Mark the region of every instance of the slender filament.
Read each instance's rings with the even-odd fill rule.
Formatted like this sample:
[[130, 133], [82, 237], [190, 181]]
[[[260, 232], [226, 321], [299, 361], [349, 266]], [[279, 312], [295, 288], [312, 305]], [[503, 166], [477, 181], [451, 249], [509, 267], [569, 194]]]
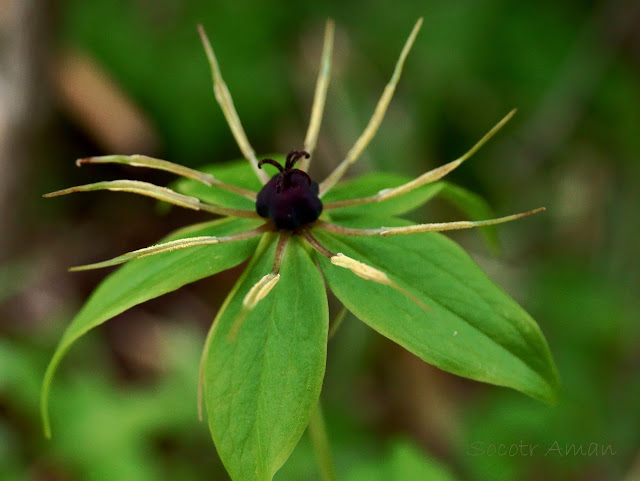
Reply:
[[[326, 23], [324, 36], [323, 47], [321, 58], [320, 69], [318, 74], [310, 120], [304, 143], [304, 150], [312, 155], [316, 146], [323, 115], [330, 75], [334, 37], [334, 23], [332, 19], [328, 19]], [[304, 158], [301, 163], [301, 170], [308, 171], [310, 162], [310, 158]]]
[[215, 179], [213, 175], [204, 173], [187, 167], [164, 160], [142, 155], [109, 155], [105, 156], [100, 156], [78, 159], [75, 164], [79, 167], [85, 164], [95, 164], [112, 163], [123, 164], [138, 167], [145, 167], [169, 172], [177, 175], [195, 180], [209, 186], [213, 185]]
[[279, 272], [290, 236], [288, 232], [285, 231], [280, 235], [276, 249], [273, 266], [271, 272], [259, 280], [249, 291], [245, 296], [243, 300], [243, 309], [251, 310], [268, 294], [278, 281], [280, 276]]
[[411, 292], [390, 279], [388, 275], [382, 271], [357, 260], [340, 253], [335, 254], [322, 245], [313, 235], [309, 230], [304, 230], [302, 235], [317, 252], [328, 258], [333, 265], [344, 268], [349, 270], [360, 278], [393, 288], [409, 298], [423, 309], [426, 310], [430, 308]]
[[234, 137], [242, 153], [249, 161], [255, 173], [264, 185], [269, 179], [268, 175], [263, 171], [258, 168], [258, 161], [256, 157], [255, 152], [250, 144], [243, 128], [236, 110], [230, 93], [222, 77], [218, 62], [213, 49], [205, 31], [203, 25], [198, 25], [198, 31], [205, 50], [206, 55], [210, 65], [214, 84], [213, 88], [215, 96], [221, 108]]
[[242, 308], [231, 329], [228, 336], [229, 340], [233, 340], [247, 316], [256, 306], [261, 301], [268, 295], [278, 282], [280, 278], [279, 272], [290, 237], [290, 232], [284, 230], [280, 235], [275, 253], [273, 266], [271, 272], [260, 279], [247, 293], [243, 299]]
[[328, 210], [369, 203], [380, 202], [409, 192], [429, 183], [439, 180], [455, 169], [474, 154], [506, 124], [513, 116], [517, 112], [514, 108], [488, 132], [467, 152], [457, 159], [441, 166], [431, 170], [411, 181], [394, 188], [384, 189], [374, 195], [360, 198], [355, 198], [326, 203], [324, 205], [324, 209]]
[[437, 232], [472, 228], [500, 224], [523, 218], [546, 210], [545, 206], [536, 209], [522, 213], [515, 214], [499, 218], [491, 219], [480, 221], [462, 221], [439, 223], [432, 223], [420, 224], [402, 227], [385, 227], [366, 229], [344, 227], [324, 221], [320, 221], [316, 223], [317, 227], [326, 231], [338, 234], [350, 236], [374, 236], [378, 235], [383, 236], [400, 235], [429, 232]]
[[179, 239], [132, 251], [111, 259], [97, 263], [73, 267], [68, 270], [72, 271], [81, 271], [102, 268], [122, 264], [135, 259], [173, 251], [192, 247], [209, 245], [239, 241], [248, 239], [262, 234], [271, 227], [267, 224], [263, 224], [257, 228], [233, 235], [219, 237], [213, 236], [202, 236]]
[[391, 79], [384, 89], [383, 93], [367, 126], [345, 158], [337, 167], [319, 186], [319, 196], [321, 197], [334, 185], [340, 180], [348, 168], [356, 161], [375, 135], [383, 119], [394, 92], [402, 71], [405, 60], [422, 24], [422, 17], [416, 23], [402, 50]]
[[302, 235], [313, 248], [318, 252], [324, 256], [330, 259], [335, 256], [335, 254], [322, 245], [313, 235], [310, 230], [305, 229], [302, 233]]
[[128, 165], [136, 167], [144, 167], [153, 169], [166, 171], [183, 177], [192, 179], [202, 183], [208, 186], [214, 186], [243, 196], [255, 201], [257, 194], [250, 190], [223, 182], [217, 179], [211, 174], [206, 173], [164, 160], [141, 155], [108, 155], [78, 159], [75, 164], [80, 167], [82, 165], [89, 164], [115, 163]]
[[114, 181], [106, 181], [78, 186], [65, 189], [46, 194], [42, 197], [54, 197], [77, 192], [84, 192], [104, 190], [128, 192], [150, 197], [182, 207], [194, 210], [201, 210], [215, 214], [235, 217], [254, 218], [259, 218], [258, 214], [254, 211], [250, 210], [238, 209], [216, 206], [205, 203], [194, 197], [181, 194], [165, 187], [161, 187], [147, 182], [131, 180], [116, 180]]

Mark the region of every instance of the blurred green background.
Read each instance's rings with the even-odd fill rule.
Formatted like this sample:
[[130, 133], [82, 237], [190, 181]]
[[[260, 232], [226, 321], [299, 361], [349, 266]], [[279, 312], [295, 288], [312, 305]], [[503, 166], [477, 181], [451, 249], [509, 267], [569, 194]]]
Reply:
[[[196, 417], [197, 364], [206, 329], [240, 270], [234, 269], [128, 311], [80, 341], [63, 363], [52, 392], [53, 441], [43, 440], [38, 411], [39, 387], [46, 363], [65, 326], [105, 272], [67, 273], [66, 267], [105, 259], [151, 243], [175, 228], [206, 217], [177, 209], [163, 215], [149, 199], [114, 193], [93, 193], [44, 201], [40, 194], [64, 187], [106, 179], [135, 178], [165, 185], [172, 176], [117, 166], [74, 167], [76, 157], [114, 153], [146, 153], [194, 167], [239, 158], [239, 152], [213, 96], [208, 67], [194, 26], [205, 24], [247, 133], [257, 153], [284, 152], [302, 145], [313, 94], [325, 19], [331, 15], [337, 25], [333, 74], [313, 173], [320, 178], [337, 164], [365, 126], [414, 21], [424, 15], [424, 24], [382, 128], [351, 175], [377, 169], [415, 175], [458, 157], [514, 106], [519, 115], [486, 147], [449, 178], [485, 197], [500, 216], [545, 205], [548, 213], [499, 228], [502, 251], [494, 256], [476, 231], [453, 235], [494, 279], [534, 316], [547, 337], [565, 385], [560, 404], [552, 408], [510, 391], [457, 378], [428, 366], [350, 317], [331, 342], [323, 398], [339, 476], [342, 480], [640, 480], [640, 305], [638, 300], [640, 220], [640, 4], [636, 1], [353, 1], [297, 2], [293, 5], [255, 0], [0, 0], [0, 480], [227, 480], [206, 428]], [[307, 435], [275, 479], [318, 480], [319, 474]], [[417, 214], [422, 219], [455, 220], [461, 213], [436, 200]], [[522, 445], [503, 457], [494, 449]], [[586, 454], [565, 451], [573, 444]]]

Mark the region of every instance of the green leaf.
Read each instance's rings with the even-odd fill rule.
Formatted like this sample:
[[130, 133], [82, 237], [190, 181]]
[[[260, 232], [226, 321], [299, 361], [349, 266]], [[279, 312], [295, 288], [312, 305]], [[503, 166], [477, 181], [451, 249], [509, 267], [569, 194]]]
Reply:
[[[325, 256], [318, 256], [327, 282], [340, 301], [360, 319], [385, 336], [401, 345], [424, 360], [444, 370], [469, 378], [512, 388], [546, 402], [555, 402], [559, 382], [557, 372], [544, 336], [535, 321], [513, 300], [492, 282], [458, 245], [441, 234], [431, 233], [386, 237], [356, 237], [338, 236], [315, 228], [314, 234], [325, 247], [336, 253], [342, 253], [385, 272], [392, 280], [426, 306], [421, 306], [399, 290], [359, 278], [350, 271], [331, 264]], [[399, 219], [386, 218], [344, 222], [353, 227], [369, 227], [411, 225]]]
[[[184, 285], [233, 267], [246, 259], [255, 249], [259, 238], [253, 238], [243, 241], [196, 247], [156, 255], [135, 260], [126, 264], [109, 276], [102, 282], [67, 328], [47, 368], [42, 388], [41, 411], [46, 436], [50, 437], [51, 432], [48, 409], [48, 398], [52, 379], [61, 360], [73, 343], [88, 331], [130, 308], [145, 301], [175, 290]], [[223, 219], [180, 229], [163, 240], [167, 241], [190, 236], [224, 236], [246, 231], [259, 225], [260, 221], [244, 219]]]
[[280, 279], [273, 289], [243, 320], [234, 337], [230, 335], [243, 311], [242, 302], [249, 289], [272, 270], [276, 242], [273, 236], [265, 236], [261, 249], [234, 288], [216, 318], [206, 353], [204, 374], [205, 400], [210, 429], [219, 454], [232, 479], [241, 481], [270, 480], [290, 455], [303, 433], [319, 397], [325, 368], [328, 327], [328, 306], [324, 282], [311, 257], [298, 237], [291, 237], [280, 271]]
[[[191, 179], [180, 179], [170, 185], [173, 190], [186, 195], [195, 197], [214, 205], [242, 209], [255, 209], [255, 202], [245, 197], [219, 188], [215, 186], [210, 187]], [[243, 159], [233, 161], [209, 165], [199, 168], [201, 172], [212, 174], [215, 178], [224, 182], [258, 192], [262, 185], [252, 170], [248, 161]]]
[[[174, 190], [183, 194], [195, 197], [214, 205], [241, 209], [255, 209], [255, 202], [245, 197], [219, 188], [214, 186], [210, 187], [191, 179], [180, 179], [169, 186]], [[208, 165], [198, 168], [202, 172], [211, 174], [218, 180], [257, 192], [261, 189], [262, 185], [246, 159], [232, 161]], [[283, 163], [284, 159], [281, 155], [266, 155], [258, 158], [270, 157]], [[273, 174], [271, 166], [265, 166], [269, 175]]]
[[[433, 182], [405, 194], [379, 202], [363, 205], [356, 205], [328, 211], [333, 219], [345, 217], [351, 217], [360, 215], [375, 216], [400, 215], [412, 210], [427, 202], [437, 195], [443, 187], [443, 182]], [[355, 198], [366, 197], [377, 194], [381, 190], [396, 187], [411, 181], [410, 177], [391, 173], [373, 172], [348, 181], [342, 182], [333, 187], [322, 199], [324, 203]]]
[[[407, 193], [379, 202], [345, 207], [326, 211], [331, 219], [338, 221], [343, 218], [347, 219], [359, 216], [394, 216], [404, 214], [428, 202], [436, 196], [441, 197], [451, 203], [463, 212], [470, 219], [475, 221], [493, 218], [494, 214], [488, 203], [480, 196], [464, 188], [446, 181], [437, 181], [423, 186]], [[342, 182], [329, 191], [323, 199], [325, 203], [341, 200], [371, 196], [386, 188], [392, 188], [409, 182], [411, 178], [401, 175], [378, 172], [374, 172], [346, 182]], [[496, 226], [487, 226], [480, 229], [490, 249], [495, 253], [499, 250]]]
[[[484, 198], [464, 188], [445, 181], [439, 195], [450, 202], [468, 216], [471, 220], [475, 221], [494, 218], [494, 212]], [[495, 254], [499, 251], [499, 244], [496, 226], [483, 226], [480, 230], [488, 245]]]

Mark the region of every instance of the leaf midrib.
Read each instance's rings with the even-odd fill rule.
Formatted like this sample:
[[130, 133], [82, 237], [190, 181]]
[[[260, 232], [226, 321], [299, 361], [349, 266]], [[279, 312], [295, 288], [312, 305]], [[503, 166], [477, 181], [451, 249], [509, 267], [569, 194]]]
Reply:
[[[541, 380], [544, 385], [548, 385], [548, 381], [543, 377], [541, 372], [536, 369], [526, 360], [521, 359], [516, 353], [500, 342], [492, 338], [486, 333], [481, 330], [456, 313], [436, 299], [418, 290], [421, 296], [423, 295], [448, 312], [460, 320], [474, 330], [500, 347], [509, 354], [520, 361], [526, 366]], [[362, 250], [344, 242], [337, 236], [325, 233], [342, 245], [359, 254], [362, 255]], [[489, 308], [497, 316], [504, 319], [480, 294], [467, 284], [463, 282], [460, 282], [466, 287], [476, 294]], [[439, 270], [450, 276], [453, 280], [460, 281], [458, 278], [442, 267], [427, 259], [427, 261]], [[402, 281], [397, 279], [397, 275], [393, 274], [394, 280], [400, 284], [405, 288], [415, 292], [413, 288]], [[414, 303], [411, 299], [407, 297], [408, 301]], [[364, 258], [369, 259], [365, 254]], [[522, 334], [520, 330], [517, 331]]]

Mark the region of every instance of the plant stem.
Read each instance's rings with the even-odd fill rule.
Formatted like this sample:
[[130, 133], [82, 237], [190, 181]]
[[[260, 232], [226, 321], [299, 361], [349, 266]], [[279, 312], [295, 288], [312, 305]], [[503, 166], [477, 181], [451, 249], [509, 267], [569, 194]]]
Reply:
[[331, 340], [337, 331], [340, 327], [347, 314], [347, 308], [343, 305], [340, 310], [331, 323], [329, 328], [328, 339]]
[[335, 469], [330, 446], [323, 415], [320, 401], [319, 401], [310, 418], [308, 428], [311, 438], [314, 450], [316, 454], [323, 481], [337, 481]]

